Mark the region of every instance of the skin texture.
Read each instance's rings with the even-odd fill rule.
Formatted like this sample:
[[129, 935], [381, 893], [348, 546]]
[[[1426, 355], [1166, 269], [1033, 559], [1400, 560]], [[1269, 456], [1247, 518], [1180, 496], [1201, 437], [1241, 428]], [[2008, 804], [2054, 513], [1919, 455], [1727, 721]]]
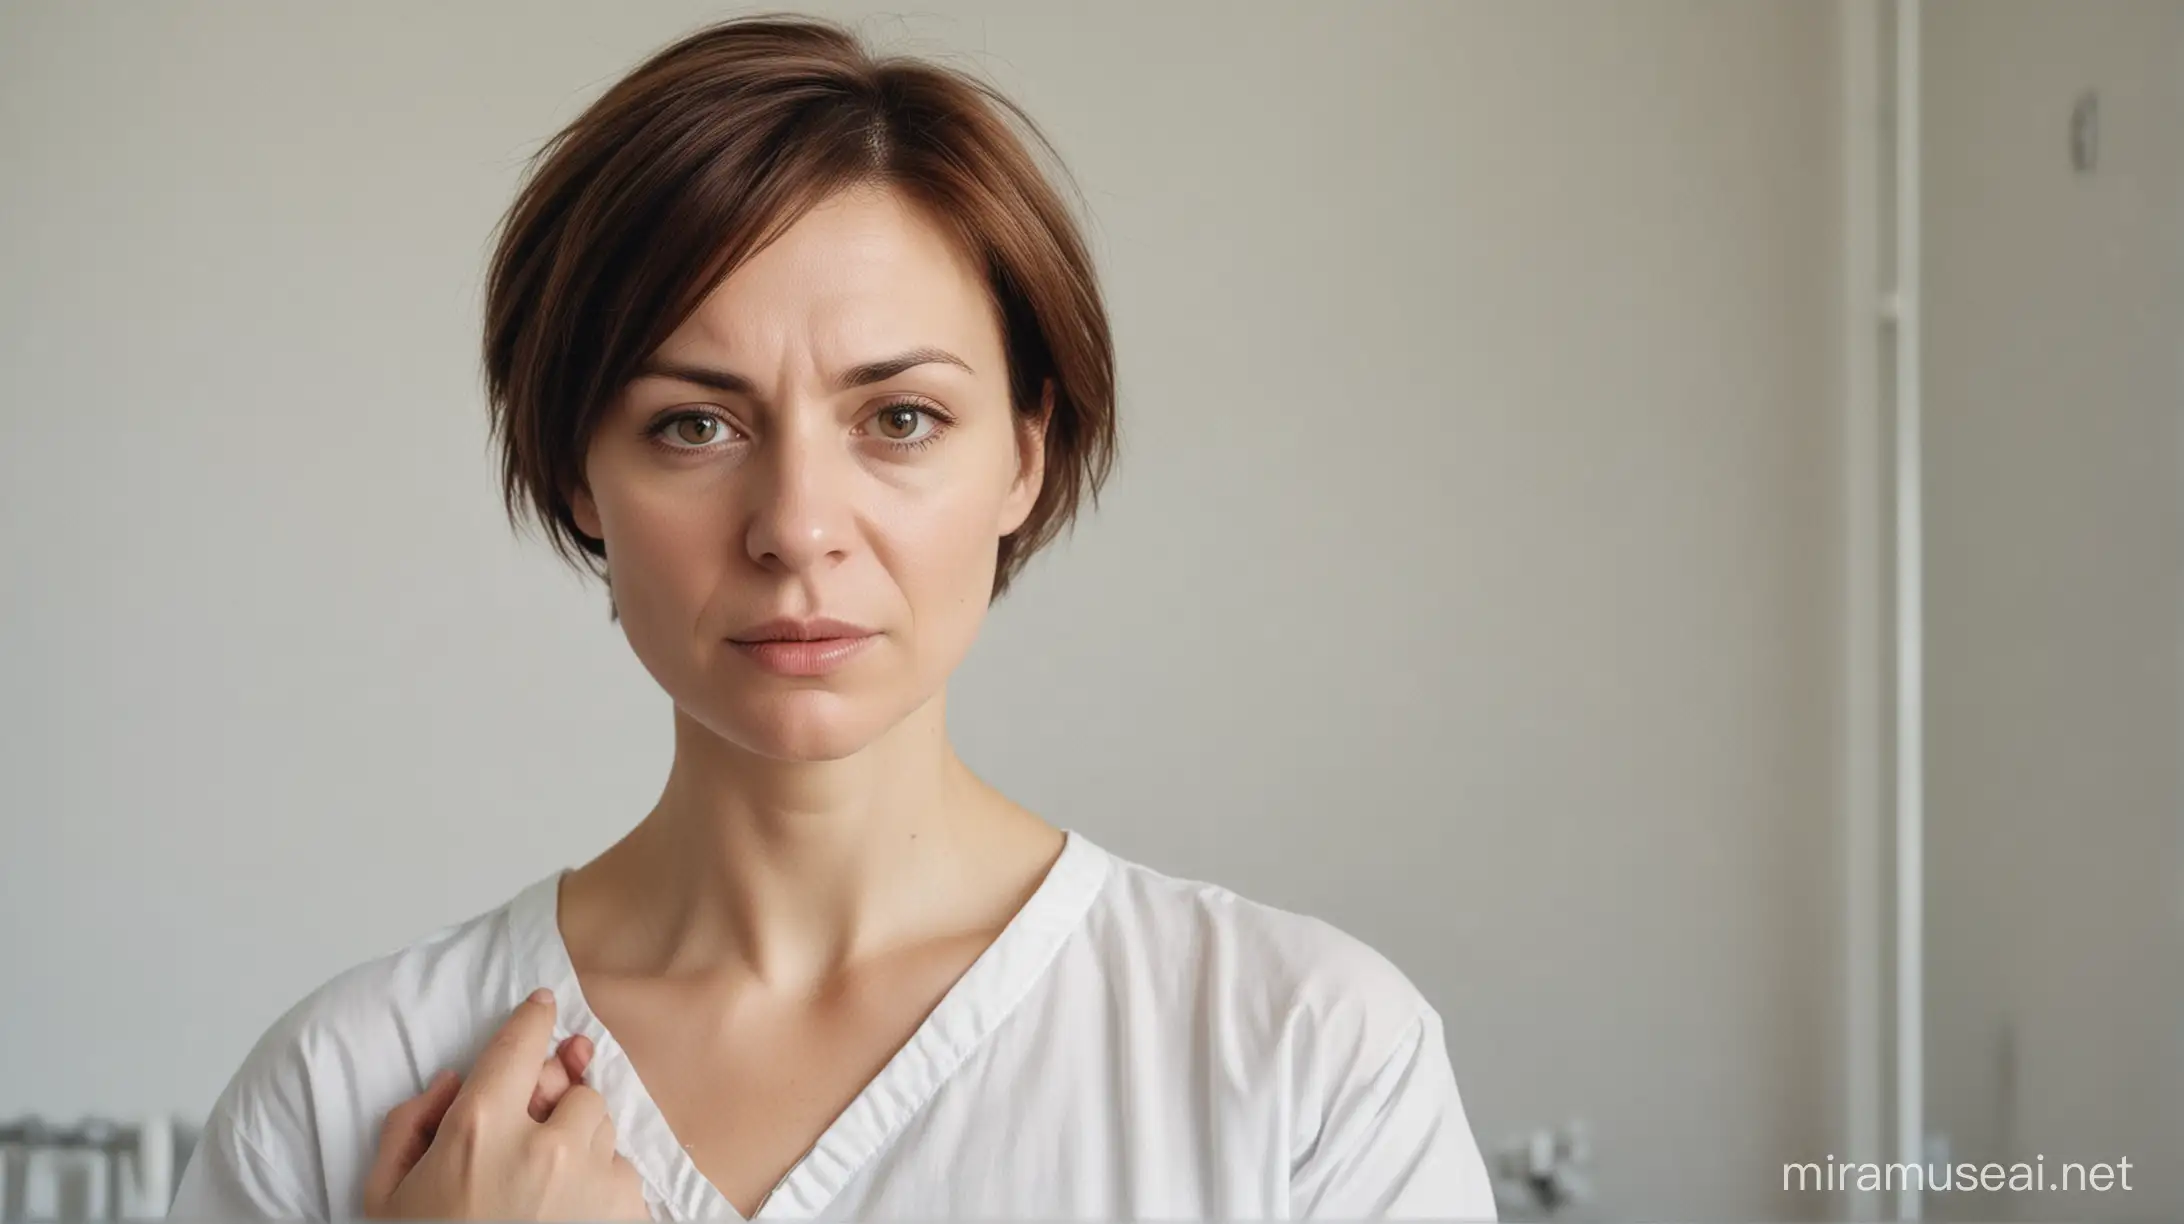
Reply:
[[[948, 744], [946, 685], [987, 616], [999, 540], [1023, 524], [1044, 480], [1042, 432], [1051, 398], [1029, 413], [1012, 404], [1000, 319], [979, 269], [916, 207], [889, 191], [860, 187], [819, 205], [717, 286], [603, 414], [571, 502], [579, 529], [603, 541], [620, 622], [635, 655], [672, 703], [675, 755], [658, 802], [620, 841], [561, 881], [559, 927], [590, 1009], [607, 1026], [698, 1169], [746, 1216], [904, 1042], [1031, 895], [1062, 848], [1063, 834], [978, 779]], [[778, 675], [732, 642], [775, 617], [841, 619], [876, 635], [839, 668], [820, 676]], [[845, 372], [914, 351], [930, 358], [865, 385], [846, 385]], [[432, 1139], [411, 1166], [424, 1170], [443, 1140]], [[513, 1093], [499, 1108], [529, 1123]]]
[[[728, 753], [786, 762], [834, 761], [857, 753], [933, 700], [970, 647], [986, 613], [999, 538], [1021, 526], [1040, 488], [1038, 433], [1021, 425], [1009, 403], [1001, 335], [984, 287], [966, 261], [908, 207], [889, 195], [861, 192], [823, 205], [730, 278], [654, 355], [657, 363], [732, 371], [752, 387], [733, 395], [671, 377], [643, 377], [629, 387], [593, 439], [574, 515], [583, 531], [606, 540], [613, 593], [632, 649], [663, 690]], [[829, 615], [880, 631], [882, 640], [825, 682], [769, 676], [724, 641], [735, 632], [777, 615]], [[942, 348], [971, 367], [929, 361], [873, 386], [837, 391], [834, 374], [860, 363], [921, 348]]]

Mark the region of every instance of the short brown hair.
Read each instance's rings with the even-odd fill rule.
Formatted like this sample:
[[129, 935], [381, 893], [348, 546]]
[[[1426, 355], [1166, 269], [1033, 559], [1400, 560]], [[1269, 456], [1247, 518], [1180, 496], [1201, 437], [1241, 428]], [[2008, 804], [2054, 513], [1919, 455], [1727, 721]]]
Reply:
[[484, 364], [493, 436], [502, 453], [504, 503], [513, 523], [534, 516], [560, 554], [597, 575], [605, 574], [605, 544], [584, 534], [572, 520], [570, 493], [583, 487], [583, 456], [600, 416], [641, 364], [726, 276], [816, 205], [841, 190], [872, 183], [900, 191], [955, 238], [985, 275], [1002, 327], [1012, 403], [1019, 414], [1036, 414], [1050, 385], [1054, 404], [1044, 434], [1045, 484], [1021, 529], [1001, 540], [992, 597], [1001, 595], [1029, 558], [1072, 521], [1082, 498], [1096, 502], [1116, 452], [1114, 357], [1109, 326], [1090, 257], [1071, 215], [1030, 149], [1054, 149], [1027, 114], [992, 87], [963, 72], [907, 56], [876, 57], [839, 23], [786, 14], [756, 14], [709, 25], [665, 47], [619, 81], [539, 150], [498, 234], [484, 294]]

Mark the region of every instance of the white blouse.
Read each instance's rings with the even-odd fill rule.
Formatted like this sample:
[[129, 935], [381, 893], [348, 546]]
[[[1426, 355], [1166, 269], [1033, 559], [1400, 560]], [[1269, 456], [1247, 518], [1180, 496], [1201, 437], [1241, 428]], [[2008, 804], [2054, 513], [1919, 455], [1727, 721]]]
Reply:
[[[1331, 926], [1124, 861], [1074, 833], [1034, 895], [875, 1077], [773, 1189], [753, 1218], [1251, 1219], [1281, 1217], [1495, 1219], [1490, 1181], [1464, 1112], [1437, 1013], [1389, 961]], [[499, 907], [333, 978], [272, 1025], [218, 1099], [181, 1181], [170, 1218], [354, 1218], [385, 1114], [445, 1067], [463, 1071], [521, 1000], [541, 984], [558, 995], [557, 1038], [586, 1033], [597, 1050], [586, 1079], [603, 1094], [656, 1220], [741, 1219], [683, 1150], [616, 1041], [588, 1008], [558, 929], [558, 870]]]

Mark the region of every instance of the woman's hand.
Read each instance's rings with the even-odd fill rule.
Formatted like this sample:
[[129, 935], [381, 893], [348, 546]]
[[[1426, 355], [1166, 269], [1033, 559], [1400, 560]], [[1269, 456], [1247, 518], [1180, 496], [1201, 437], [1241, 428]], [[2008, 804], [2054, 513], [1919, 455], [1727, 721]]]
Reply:
[[589, 1040], [578, 1036], [549, 1052], [554, 1011], [552, 993], [541, 990], [520, 1006], [483, 1051], [467, 1083], [450, 1071], [436, 1076], [425, 1092], [389, 1112], [377, 1157], [364, 1186], [364, 1215], [371, 1218], [644, 1220], [649, 1216], [634, 1169], [615, 1152], [615, 1132], [600, 1095], [580, 1082], [592, 1055]]
[[[383, 1130], [379, 1154], [375, 1163], [393, 1186], [398, 1184], [424, 1155], [460, 1087], [461, 1077], [456, 1072], [443, 1070], [430, 1081], [425, 1091], [390, 1112]], [[535, 1121], [545, 1123], [570, 1086], [582, 1082], [594, 1052], [590, 1038], [578, 1034], [566, 1039], [543, 1066], [528, 1111]]]

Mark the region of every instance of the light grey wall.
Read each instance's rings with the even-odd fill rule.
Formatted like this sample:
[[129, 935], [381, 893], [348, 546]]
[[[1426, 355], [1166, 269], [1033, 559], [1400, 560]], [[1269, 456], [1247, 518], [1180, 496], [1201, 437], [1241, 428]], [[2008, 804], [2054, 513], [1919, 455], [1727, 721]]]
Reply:
[[[2184, 267], [2184, 5], [2168, 0], [1928, 0], [1925, 104], [1928, 712], [1928, 1087], [1933, 1128], [1947, 1133], [1958, 1160], [2076, 1162], [2133, 1160], [2133, 1193], [1940, 1195], [1931, 1204], [1944, 1219], [2184, 1219], [2184, 945]], [[2067, 137], [2072, 104], [2085, 89], [2100, 95], [2099, 162], [2090, 176], [2072, 173]]]
[[[1128, 856], [1330, 918], [1388, 952], [1439, 1004], [1482, 1139], [1578, 1114], [1594, 1122], [1604, 1210], [1627, 1217], [1812, 1218], [1821, 1205], [1779, 1196], [1780, 1164], [1826, 1154], [1835, 1020], [1829, 987], [1835, 252], [1833, 12], [1817, 3], [925, 5], [866, 27], [887, 45], [960, 54], [1045, 122], [1086, 189], [1119, 335], [1127, 450], [1107, 502], [997, 610], [951, 701], [961, 748], [1004, 790]], [[0, 1111], [202, 1110], [267, 1021], [319, 981], [601, 848], [648, 807], [667, 762], [668, 710], [588, 590], [498, 519], [474, 359], [479, 267], [524, 155], [637, 58], [723, 6], [500, 3], [354, 6], [14, 4], [0, 10], [0, 593], [0, 814]]]

